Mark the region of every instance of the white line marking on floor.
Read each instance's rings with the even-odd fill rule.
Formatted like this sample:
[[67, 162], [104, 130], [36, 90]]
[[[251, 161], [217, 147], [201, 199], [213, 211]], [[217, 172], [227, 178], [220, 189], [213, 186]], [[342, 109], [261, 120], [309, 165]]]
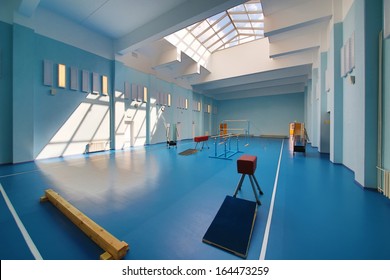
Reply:
[[275, 178], [272, 196], [268, 215], [267, 222], [263, 239], [262, 247], [261, 250], [259, 260], [265, 260], [265, 258], [267, 247], [269, 237], [270, 227], [272, 219], [274, 205], [277, 187], [279, 174], [280, 167], [283, 150], [284, 143], [283, 139], [281, 147], [280, 152], [277, 169]]
[[0, 176], [0, 178], [4, 178], [14, 176], [21, 175], [25, 174], [40, 171], [37, 169], [33, 169], [35, 170], [23, 171], [25, 172], [14, 173], [3, 175]]
[[0, 183], [0, 192], [1, 192], [6, 203], [9, 209], [25, 240], [31, 252], [32, 253], [36, 260], [41, 260], [43, 259], [40, 253], [31, 238], [15, 210], [4, 189], [2, 185]]

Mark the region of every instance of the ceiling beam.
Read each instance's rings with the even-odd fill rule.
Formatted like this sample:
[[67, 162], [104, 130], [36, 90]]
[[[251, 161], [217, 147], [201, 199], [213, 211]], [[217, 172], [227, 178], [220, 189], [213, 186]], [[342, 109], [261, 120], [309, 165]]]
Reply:
[[193, 1], [189, 0], [184, 3], [135, 30], [116, 40], [114, 44], [115, 52], [121, 54], [136, 50], [145, 44], [162, 38], [190, 25], [226, 10], [245, 2], [245, 0], [203, 0]]
[[287, 32], [305, 27], [307, 26], [316, 24], [324, 22], [328, 22], [330, 21], [332, 17], [331, 15], [329, 15], [319, 18], [312, 19], [307, 21], [298, 23], [296, 24], [278, 28], [278, 29], [273, 30], [269, 31], [265, 31], [264, 34], [265, 37], [269, 37], [274, 36], [281, 33]]
[[306, 75], [311, 72], [312, 64], [304, 64], [290, 67], [286, 67], [279, 69], [270, 70], [246, 75], [237, 76], [229, 78], [205, 82], [191, 85], [193, 89], [198, 92], [204, 92], [221, 88], [225, 88], [244, 84], [248, 84], [256, 82], [263, 82], [271, 80], [276, 79], [286, 78], [299, 76]]
[[303, 2], [297, 5], [284, 9], [278, 11], [270, 15], [265, 15], [264, 22], [265, 27], [264, 34], [267, 37], [276, 35], [282, 33], [287, 32], [307, 26], [324, 22], [328, 22], [332, 17], [332, 1], [314, 0], [310, 0], [312, 1]]
[[306, 84], [308, 79], [308, 75], [298, 75], [300, 76], [295, 76], [283, 78], [278, 78], [265, 81], [249, 83], [247, 83], [239, 85], [227, 87], [223, 87], [216, 89], [207, 91], [206, 94], [211, 95], [224, 94], [232, 92], [244, 91], [256, 89], [267, 88], [294, 84], [301, 83]]
[[304, 93], [306, 84], [304, 83], [295, 83], [297, 84], [292, 84], [288, 85], [271, 87], [256, 89], [248, 90], [244, 91], [227, 93], [228, 94], [210, 95], [217, 100], [223, 100], [238, 99], [256, 97], [262, 96], [279, 95], [283, 94]]
[[278, 52], [273, 54], [270, 54], [270, 58], [276, 58], [288, 55], [291, 55], [304, 52], [312, 51], [316, 51], [321, 47], [318, 45], [316, 46], [315, 46], [304, 48], [300, 48], [286, 51], [282, 52]]
[[32, 17], [32, 16], [34, 13], [40, 2], [40, 0], [21, 0], [21, 2], [18, 9], [18, 12], [24, 16], [28, 17]]

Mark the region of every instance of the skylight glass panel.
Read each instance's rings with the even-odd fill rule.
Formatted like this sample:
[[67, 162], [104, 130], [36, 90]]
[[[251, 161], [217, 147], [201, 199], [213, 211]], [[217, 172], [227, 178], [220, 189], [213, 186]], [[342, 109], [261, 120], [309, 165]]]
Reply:
[[214, 44], [216, 42], [220, 40], [218, 36], [215, 36], [211, 37], [208, 41], [204, 43], [205, 47], [208, 48]]
[[238, 35], [238, 33], [235, 29], [234, 31], [230, 33], [225, 37], [221, 39], [224, 41], [224, 43], [228, 42]]
[[190, 32], [189, 34], [186, 34], [188, 35], [184, 37], [184, 43], [185, 43], [189, 46], [194, 42], [195, 38]]
[[249, 19], [248, 14], [234, 14], [230, 13], [230, 15], [233, 20], [233, 22], [236, 21], [249, 21]]
[[255, 34], [255, 35], [260, 37], [264, 36], [264, 30], [254, 30]]
[[224, 43], [220, 40], [216, 42], [215, 43], [215, 44], [210, 47], [209, 50], [211, 52], [212, 52], [217, 49], [221, 47], [223, 47]]
[[188, 34], [188, 31], [185, 29], [181, 29], [183, 30], [180, 30], [175, 33], [178, 38], [182, 38]]
[[234, 7], [228, 10], [229, 13], [236, 12], [245, 12], [245, 7], [244, 5], [241, 5]]
[[252, 3], [248, 4], [244, 4], [245, 7], [248, 12], [254, 11], [257, 12], [262, 12], [262, 9], [260, 5]]
[[198, 38], [202, 44], [203, 43], [206, 42], [209, 38], [215, 35], [215, 31], [214, 33], [212, 29], [208, 29], [208, 30], [199, 36]]
[[224, 27], [229, 24], [231, 24], [230, 18], [225, 14], [225, 16], [216, 24], [218, 28], [219, 29], [220, 29]]
[[231, 42], [224, 47], [226, 48], [232, 47], [238, 45], [238, 41], [233, 41]]
[[195, 61], [199, 61], [201, 58], [201, 56], [199, 54], [195, 53], [192, 57]]
[[183, 42], [179, 42], [178, 46], [177, 44], [178, 49], [182, 50], [183, 52], [186, 48], [187, 50], [187, 45]]
[[254, 33], [253, 29], [238, 29], [239, 33], [242, 35], [250, 36], [254, 36], [255, 33]]
[[195, 53], [191, 48], [187, 48], [186, 53], [188, 56], [192, 57], [196, 54]]
[[251, 25], [251, 23], [249, 22], [236, 22], [235, 25], [237, 29], [244, 28], [252, 28]]
[[264, 19], [263, 14], [248, 14], [250, 20], [253, 21], [263, 21]]
[[191, 48], [195, 50], [196, 51], [201, 45], [201, 44], [198, 40], [194, 40], [194, 41], [191, 46]]
[[207, 19], [207, 20], [209, 23], [211, 25], [216, 22], [220, 20], [220, 19], [226, 15], [226, 12], [221, 12], [223, 13], [218, 14]]
[[210, 26], [207, 21], [204, 21], [199, 24], [191, 31], [194, 36], [196, 37], [200, 35], [202, 33], [208, 28], [210, 27]]
[[231, 24], [229, 25], [228, 26], [217, 33], [218, 37], [222, 38], [229, 34], [231, 32], [235, 29], [233, 25]]
[[222, 46], [216, 45], [213, 46], [209, 48], [209, 49], [211, 53], [215, 51], [217, 49], [221, 47]]
[[264, 23], [262, 22], [253, 22], [251, 23], [253, 28], [255, 29], [259, 29], [264, 30]]
[[201, 46], [197, 52], [200, 56], [204, 55], [206, 53], [207, 49], [202, 45]]
[[220, 50], [224, 49], [264, 37], [264, 17], [260, 0], [250, 0], [244, 4], [234, 7], [188, 27], [175, 33], [175, 36], [171, 35], [165, 37], [167, 40], [191, 57], [200, 64], [204, 66], [202, 63], [206, 63], [211, 53]]
[[252, 37], [251, 39], [248, 35], [248, 37], [244, 35], [242, 36], [240, 36], [240, 43], [244, 43], [248, 42], [252, 40]]

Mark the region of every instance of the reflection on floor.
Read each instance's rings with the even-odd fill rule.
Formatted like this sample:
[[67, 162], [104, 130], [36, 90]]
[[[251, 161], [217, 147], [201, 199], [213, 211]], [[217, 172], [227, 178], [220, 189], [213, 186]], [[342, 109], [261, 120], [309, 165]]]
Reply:
[[[225, 160], [209, 158], [212, 149], [200, 151], [190, 156], [179, 156], [180, 152], [193, 147], [193, 142], [181, 141], [176, 149], [167, 149], [165, 144], [124, 151], [109, 152], [39, 161], [21, 164], [0, 166], [0, 183], [31, 239], [44, 259], [98, 259], [103, 250], [87, 237], [50, 203], [38, 203], [45, 189], [52, 188], [79, 209], [119, 239], [129, 244], [130, 249], [124, 259], [241, 259], [236, 256], [202, 242], [202, 238], [214, 218], [226, 195], [232, 195], [240, 178], [235, 166], [239, 153], [230, 160]], [[286, 142], [283, 147], [277, 189], [265, 259], [390, 259], [390, 201], [375, 191], [365, 190], [354, 182], [353, 173], [342, 165], [333, 165], [328, 158], [307, 144], [305, 155], [300, 153], [293, 156]], [[271, 200], [282, 142], [289, 140], [252, 138], [247, 147], [242, 140], [240, 150], [258, 157], [256, 176], [264, 192], [257, 214], [247, 259], [259, 259]], [[33, 255], [29, 249], [2, 195], [0, 199], [0, 259], [34, 259]], [[237, 197], [254, 201], [253, 191], [247, 179]]]

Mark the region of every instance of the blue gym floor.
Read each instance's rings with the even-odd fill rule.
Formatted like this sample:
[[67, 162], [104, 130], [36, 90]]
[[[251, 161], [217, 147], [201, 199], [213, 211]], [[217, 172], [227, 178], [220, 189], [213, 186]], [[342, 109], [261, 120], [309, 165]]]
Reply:
[[[93, 220], [119, 239], [128, 243], [131, 248], [124, 259], [190, 260], [195, 259], [220, 260], [241, 258], [202, 242], [202, 238], [214, 218], [226, 195], [232, 195], [240, 178], [236, 170], [236, 160], [241, 154], [234, 155], [231, 160], [209, 158], [213, 153], [213, 143], [209, 141], [210, 148], [188, 156], [182, 156], [177, 153], [195, 146], [192, 141], [181, 141], [176, 148], [168, 148], [162, 144], [132, 150], [100, 153], [57, 159], [44, 160], [21, 164], [0, 166], [0, 184], [3, 189], [0, 198], [0, 259], [33, 259], [40, 255], [43, 259], [67, 260], [98, 259], [103, 250], [96, 245], [49, 202], [40, 203], [39, 199], [44, 193], [45, 189], [52, 188]], [[256, 176], [264, 192], [258, 210], [249, 251], [248, 259], [259, 259], [262, 252], [266, 259], [300, 260], [383, 259], [390, 259], [390, 200], [375, 191], [365, 190], [355, 183], [353, 173], [342, 165], [332, 164], [327, 156], [307, 145], [305, 155], [297, 152], [295, 156], [291, 153], [289, 140], [256, 138], [251, 138], [247, 147], [243, 138], [240, 142], [240, 150], [258, 157]], [[255, 199], [247, 177], [237, 197], [251, 200]], [[12, 207], [25, 229], [24, 237], [11, 212]], [[269, 231], [265, 229], [271, 208], [273, 211]], [[277, 184], [275, 184], [280, 154], [281, 158]], [[271, 202], [274, 189], [276, 190], [273, 207]], [[33, 244], [31, 251], [26, 243]]]

